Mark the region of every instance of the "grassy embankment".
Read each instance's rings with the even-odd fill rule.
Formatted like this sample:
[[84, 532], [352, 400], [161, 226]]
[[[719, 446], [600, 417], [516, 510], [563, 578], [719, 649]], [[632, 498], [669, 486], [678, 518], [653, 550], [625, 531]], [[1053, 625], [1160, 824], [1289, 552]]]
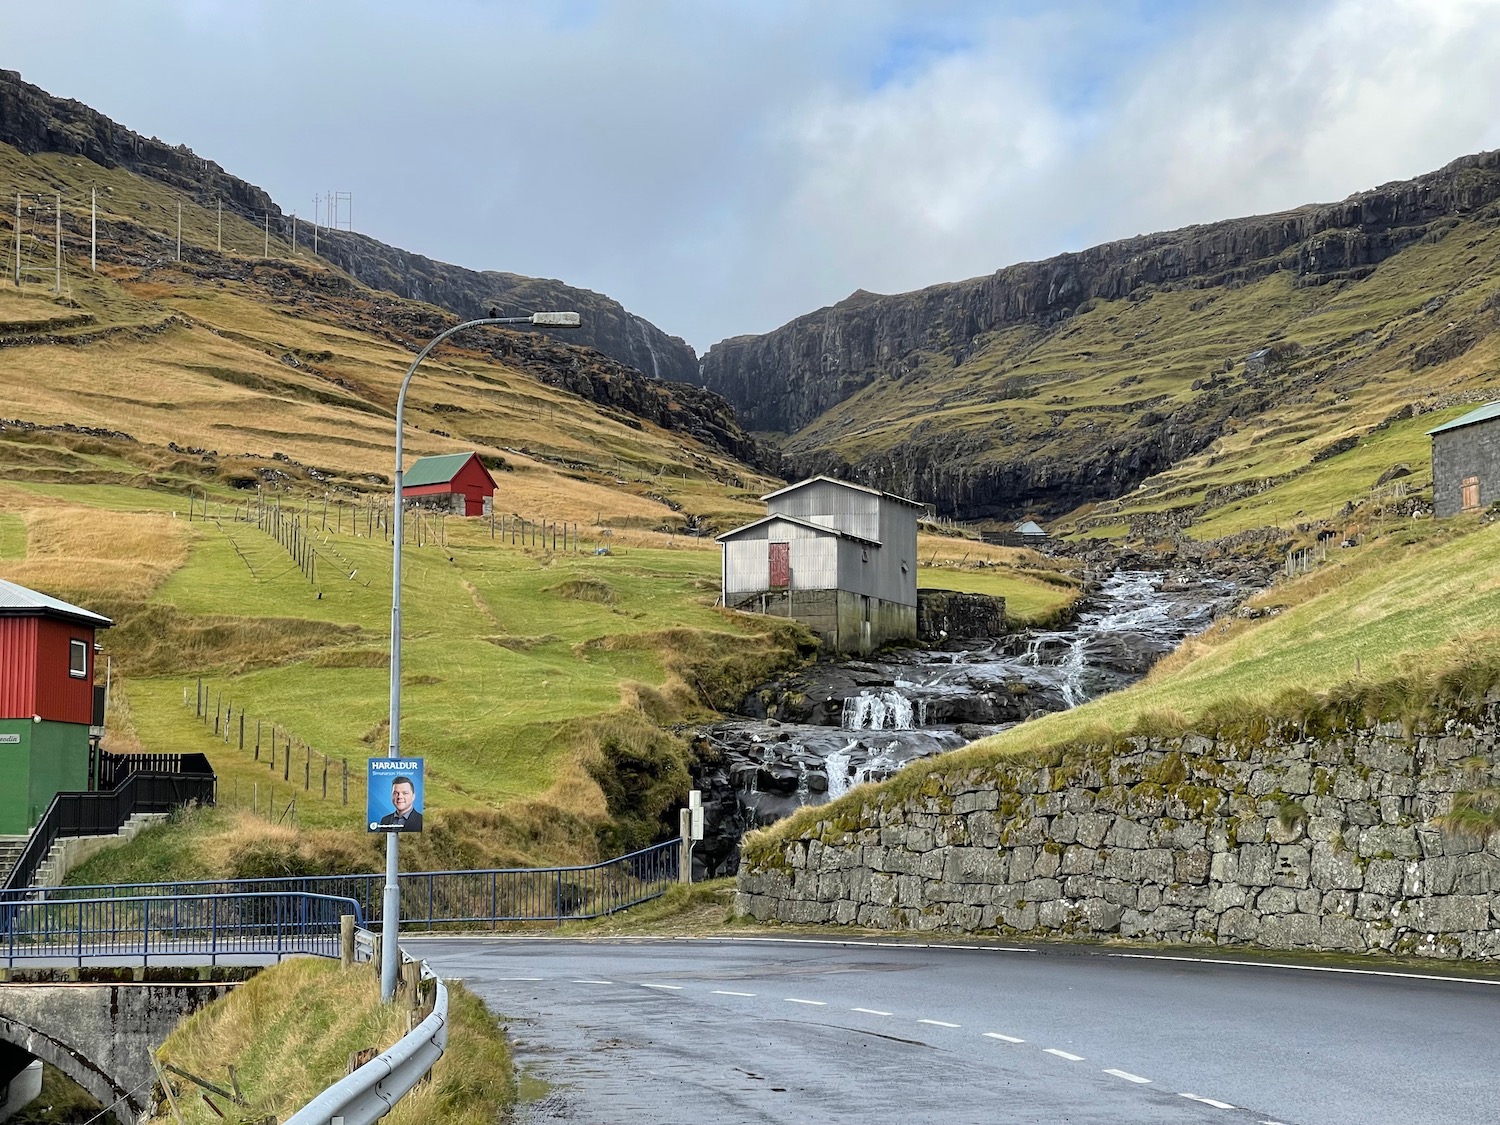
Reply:
[[[247, 1107], [236, 1107], [217, 1095], [208, 1095], [221, 1112], [241, 1121], [284, 1120], [346, 1071], [351, 1053], [368, 1048], [387, 1049], [407, 1032], [407, 1010], [399, 1005], [380, 1005], [378, 981], [367, 964], [344, 970], [337, 962], [311, 958], [291, 960], [263, 971], [179, 1025], [158, 1050], [157, 1057], [227, 1090], [229, 1067], [234, 1067]], [[496, 1020], [461, 983], [449, 983], [449, 1038], [446, 1053], [433, 1069], [432, 1079], [405, 1096], [385, 1120], [393, 1125], [437, 1121], [450, 1125], [487, 1125], [507, 1117], [517, 1095], [508, 1045]], [[167, 1106], [155, 1120], [170, 1125], [215, 1125], [220, 1119], [205, 1102], [201, 1087], [173, 1076], [177, 1099], [176, 1115]]]
[[1473, 710], [1500, 681], [1500, 593], [1491, 574], [1500, 573], [1500, 527], [1467, 516], [1438, 524], [1430, 520], [1408, 521], [1364, 547], [1334, 554], [1325, 566], [1300, 578], [1280, 583], [1250, 600], [1267, 615], [1221, 622], [1162, 661], [1142, 683], [1074, 710], [1038, 719], [935, 760], [916, 763], [886, 783], [858, 788], [829, 806], [806, 810], [746, 840], [752, 854], [808, 829], [817, 821], [913, 793], [932, 772], [955, 773], [984, 766], [1005, 756], [1032, 754], [1048, 761], [1070, 746], [1112, 746], [1131, 733], [1165, 737], [1190, 730], [1229, 737], [1260, 737], [1276, 722], [1303, 723], [1311, 729], [1337, 729], [1354, 720], [1398, 720], [1413, 728], [1448, 707]]

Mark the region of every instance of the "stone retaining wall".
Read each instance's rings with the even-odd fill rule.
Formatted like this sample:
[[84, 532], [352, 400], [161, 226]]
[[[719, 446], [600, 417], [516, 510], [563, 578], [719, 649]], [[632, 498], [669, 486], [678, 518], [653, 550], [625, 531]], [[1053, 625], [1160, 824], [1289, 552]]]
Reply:
[[838, 806], [801, 838], [748, 851], [739, 876], [738, 909], [759, 920], [1008, 935], [1124, 937], [1150, 941], [1487, 958], [1500, 953], [1500, 845], [1441, 831], [1432, 820], [1451, 808], [1454, 793], [1494, 784], [1494, 712], [1479, 728], [1451, 721], [1442, 732], [1407, 739], [1399, 724], [1318, 740], [1290, 736], [1242, 746], [1193, 736], [1170, 740], [1131, 740], [1122, 748], [1069, 750], [1052, 766], [1017, 759], [965, 773], [930, 773], [911, 794], [896, 800], [873, 788], [864, 806]]

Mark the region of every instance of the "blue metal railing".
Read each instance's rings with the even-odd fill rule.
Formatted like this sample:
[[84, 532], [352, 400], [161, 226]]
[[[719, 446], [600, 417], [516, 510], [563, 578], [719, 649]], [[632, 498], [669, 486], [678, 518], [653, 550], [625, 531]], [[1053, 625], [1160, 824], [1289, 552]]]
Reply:
[[[402, 929], [432, 929], [440, 927], [521, 922], [557, 922], [592, 918], [610, 914], [658, 897], [679, 879], [680, 844], [673, 840], [597, 864], [563, 867], [405, 873], [400, 874]], [[384, 875], [373, 874], [285, 877], [244, 880], [207, 880], [161, 883], [0, 890], [0, 933], [8, 905], [75, 900], [242, 896], [246, 894], [295, 894], [329, 896], [355, 902], [372, 925], [381, 918]]]
[[146, 895], [79, 898], [50, 897], [42, 901], [0, 903], [0, 954], [9, 965], [31, 961], [113, 964], [207, 958], [211, 965], [222, 957], [239, 954], [340, 956], [342, 915], [354, 915], [357, 927], [364, 922], [361, 906], [351, 898], [299, 892], [256, 892], [228, 894]]

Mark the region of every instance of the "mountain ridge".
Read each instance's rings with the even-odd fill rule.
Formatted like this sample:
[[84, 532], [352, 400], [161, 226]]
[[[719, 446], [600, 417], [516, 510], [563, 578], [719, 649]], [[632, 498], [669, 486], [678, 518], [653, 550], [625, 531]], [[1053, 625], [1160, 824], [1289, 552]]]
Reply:
[[[1383, 265], [1465, 223], [1489, 226], [1500, 198], [1500, 151], [1462, 157], [1433, 172], [1353, 194], [1338, 202], [1142, 235], [903, 294], [881, 296], [858, 290], [843, 302], [800, 316], [768, 334], [732, 338], [710, 347], [701, 363], [703, 384], [727, 397], [749, 430], [782, 434], [789, 472], [838, 471], [870, 484], [922, 493], [949, 516], [1003, 519], [1035, 511], [1057, 516], [1081, 504], [1117, 499], [1149, 477], [1211, 446], [1235, 417], [1261, 413], [1275, 400], [1278, 385], [1247, 369], [1245, 357], [1306, 325], [1318, 308], [1368, 282]], [[1093, 331], [1088, 354], [1068, 355], [1060, 339], [1102, 318], [1130, 321], [1126, 308], [1170, 293], [1197, 295], [1167, 319], [1140, 318], [1129, 341]], [[1205, 331], [1186, 357], [1167, 341], [1180, 326], [1213, 302], [1246, 307], [1233, 331]], [[1085, 459], [1076, 443], [1056, 440], [1063, 421], [1084, 411], [1094, 415], [1096, 434]], [[1311, 378], [1316, 347], [1288, 366]], [[1087, 403], [1081, 406], [1069, 385], [1093, 380]], [[1377, 317], [1358, 327], [1373, 332], [1386, 322]], [[996, 448], [1008, 429], [1011, 453]], [[1152, 384], [1154, 396], [1127, 388]]]
[[[483, 316], [491, 306], [572, 309], [584, 315], [584, 326], [561, 338], [588, 345], [610, 357], [659, 379], [698, 383], [697, 355], [685, 341], [670, 335], [607, 296], [553, 279], [537, 279], [496, 271], [479, 271], [442, 262], [355, 232], [319, 229], [319, 256], [368, 286], [440, 306], [465, 318]], [[168, 185], [210, 206], [217, 197], [228, 209], [259, 226], [268, 219], [271, 236], [290, 240], [294, 223], [267, 192], [181, 145], [173, 146], [154, 137], [146, 138], [77, 100], [58, 97], [24, 80], [17, 71], [0, 69], [0, 141], [29, 156], [44, 152], [78, 154], [106, 168], [119, 167]], [[302, 219], [297, 223], [305, 242], [309, 225]]]

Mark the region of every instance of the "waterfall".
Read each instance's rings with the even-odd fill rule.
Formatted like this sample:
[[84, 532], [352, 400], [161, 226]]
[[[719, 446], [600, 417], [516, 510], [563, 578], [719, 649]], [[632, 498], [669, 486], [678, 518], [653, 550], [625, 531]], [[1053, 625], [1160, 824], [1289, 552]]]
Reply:
[[849, 767], [852, 752], [858, 744], [851, 739], [843, 748], [829, 753], [825, 756], [825, 766], [828, 782], [828, 800], [835, 800], [848, 792], [851, 787], [851, 776]]
[[1070, 710], [1089, 700], [1082, 686], [1083, 675], [1086, 669], [1086, 637], [1078, 637], [1069, 644], [1068, 650], [1058, 667], [1062, 674], [1061, 689], [1064, 700]]
[[858, 697], [844, 698], [841, 724], [844, 730], [911, 730], [926, 723], [926, 701], [915, 703], [900, 692], [888, 689], [875, 693], [865, 689]]

